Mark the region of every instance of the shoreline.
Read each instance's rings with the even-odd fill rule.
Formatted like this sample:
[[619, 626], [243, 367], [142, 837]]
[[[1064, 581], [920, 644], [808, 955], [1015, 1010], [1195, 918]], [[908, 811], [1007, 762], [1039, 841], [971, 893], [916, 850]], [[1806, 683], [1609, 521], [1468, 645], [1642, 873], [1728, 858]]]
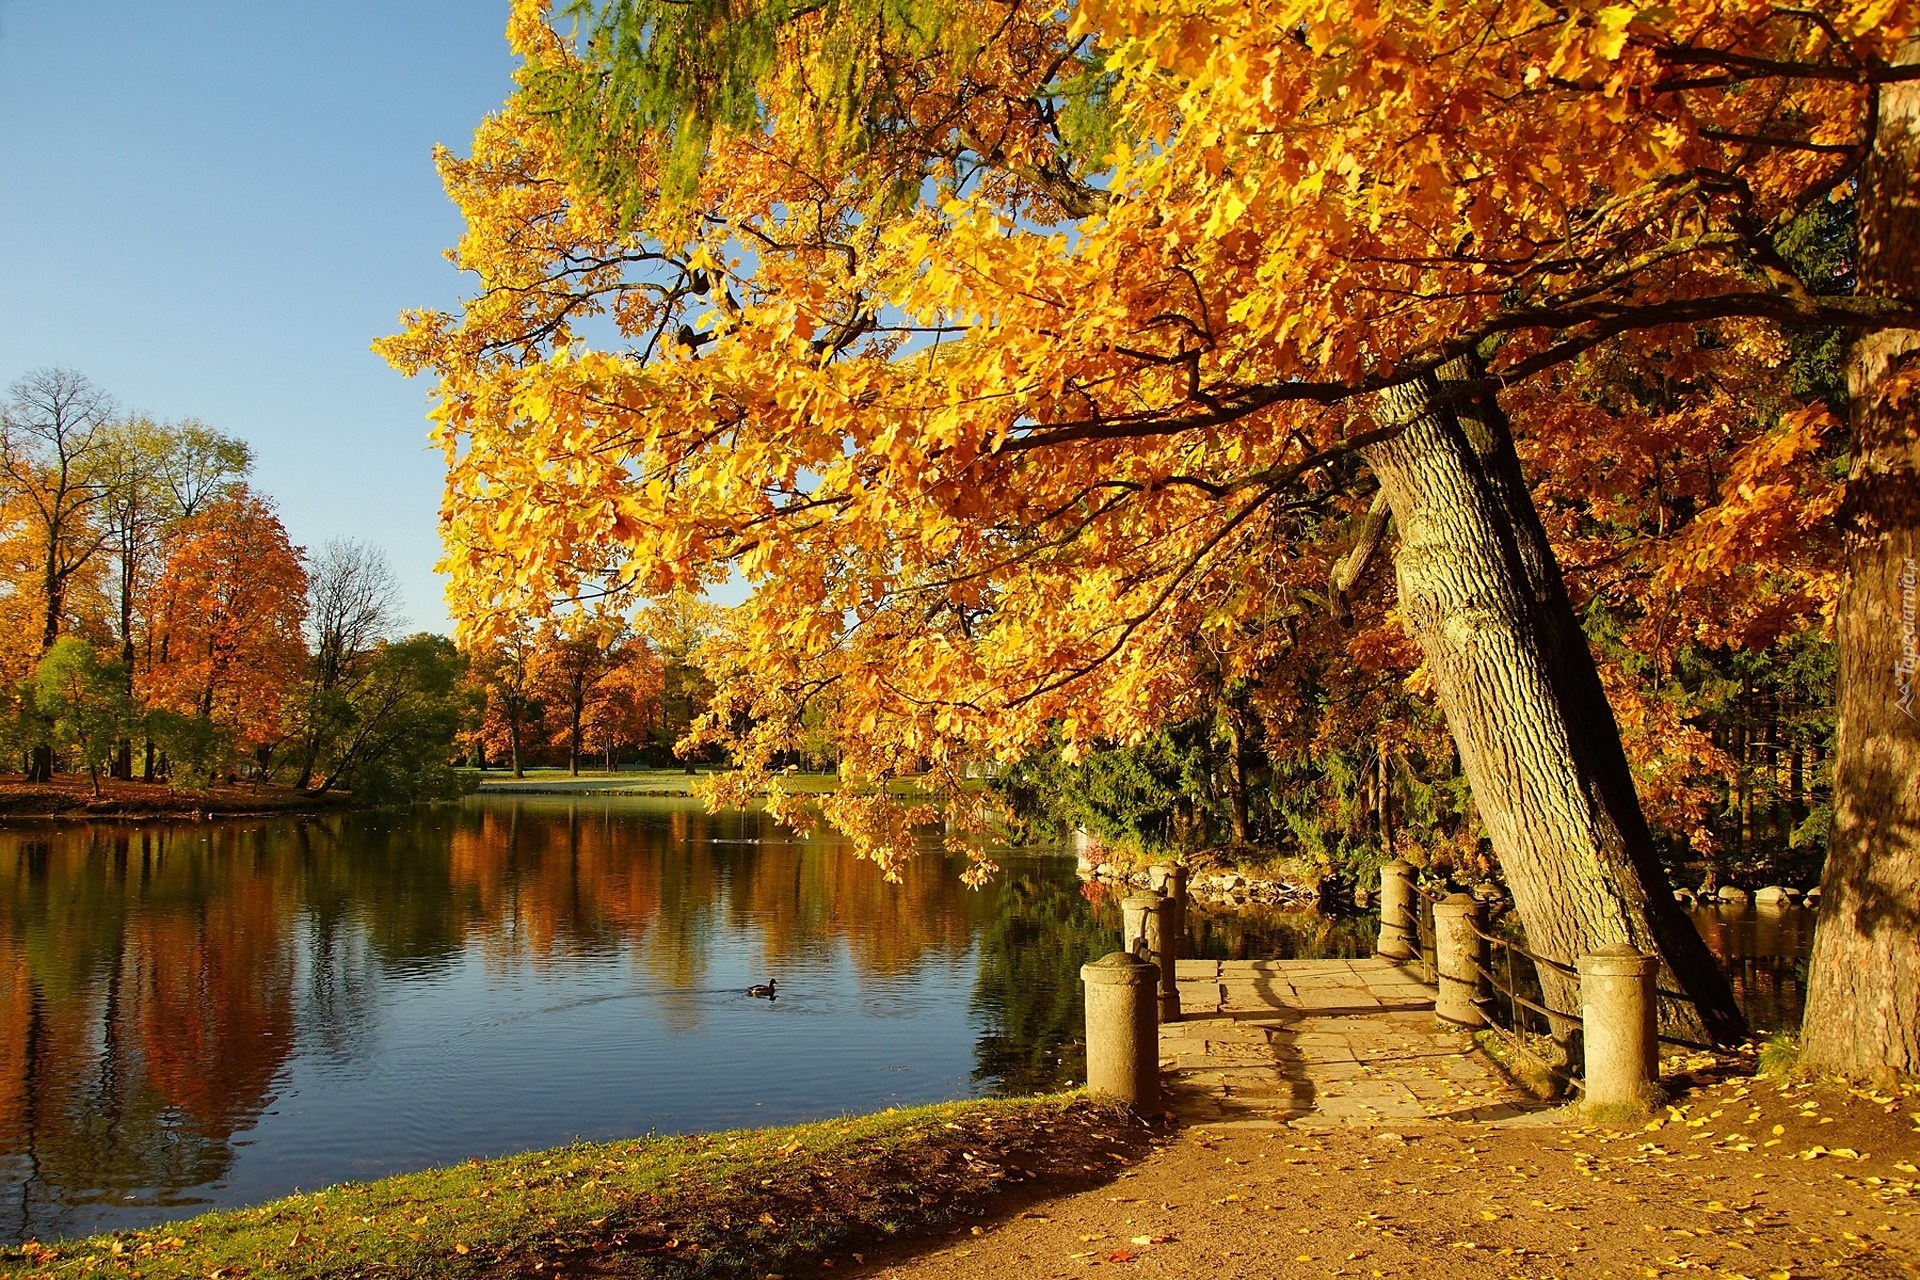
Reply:
[[235, 818], [307, 816], [354, 811], [357, 807], [351, 796], [337, 791], [319, 795], [279, 786], [219, 785], [202, 792], [175, 790], [164, 783], [102, 778], [102, 795], [95, 797], [85, 776], [58, 775], [53, 783], [38, 783], [9, 779], [0, 782], [0, 827], [51, 822], [136, 822], [195, 821]]
[[137, 1275], [144, 1280], [215, 1276], [342, 1277], [370, 1269], [427, 1278], [615, 1269], [693, 1277], [754, 1275], [858, 1265], [863, 1251], [879, 1251], [961, 1219], [980, 1218], [1046, 1196], [1085, 1190], [1108, 1182], [1146, 1153], [1153, 1131], [1124, 1112], [1073, 1093], [941, 1103], [773, 1128], [579, 1143], [340, 1186], [143, 1228], [50, 1243], [30, 1241], [0, 1248], [0, 1274], [19, 1276]]

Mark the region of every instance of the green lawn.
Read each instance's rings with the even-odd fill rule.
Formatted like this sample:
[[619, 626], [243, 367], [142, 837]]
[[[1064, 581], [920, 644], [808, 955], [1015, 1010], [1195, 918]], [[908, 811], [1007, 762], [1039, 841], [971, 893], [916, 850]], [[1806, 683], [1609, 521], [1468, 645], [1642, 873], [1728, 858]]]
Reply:
[[126, 1275], [148, 1280], [231, 1280], [244, 1276], [453, 1278], [610, 1268], [637, 1275], [704, 1277], [754, 1276], [802, 1265], [817, 1275], [822, 1261], [983, 1209], [1006, 1186], [1025, 1182], [1049, 1186], [1104, 1178], [1144, 1145], [1145, 1131], [1124, 1114], [1067, 1094], [1047, 1097], [951, 1103], [794, 1127], [568, 1146], [298, 1195], [257, 1208], [215, 1213], [153, 1229], [47, 1245], [32, 1243], [0, 1252], [0, 1274], [26, 1276]]
[[[524, 777], [515, 779], [507, 770], [489, 770], [480, 774], [480, 793], [581, 794], [691, 795], [697, 778], [712, 771], [703, 768], [701, 775], [689, 775], [682, 769], [604, 771], [584, 769], [576, 778], [563, 768], [524, 769]], [[839, 790], [839, 776], [828, 773], [799, 773], [780, 776], [781, 787], [795, 794], [824, 794]], [[911, 780], [895, 780], [888, 789], [905, 798], [918, 793]]]

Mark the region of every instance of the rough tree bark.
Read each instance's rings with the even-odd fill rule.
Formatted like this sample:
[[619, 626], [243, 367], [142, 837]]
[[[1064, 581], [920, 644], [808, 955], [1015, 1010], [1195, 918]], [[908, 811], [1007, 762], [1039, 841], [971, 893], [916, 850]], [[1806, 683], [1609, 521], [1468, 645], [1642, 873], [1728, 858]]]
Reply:
[[[1839, 656], [1838, 728], [1833, 759], [1833, 832], [1825, 866], [1803, 1031], [1803, 1058], [1809, 1065], [1853, 1075], [1891, 1070], [1920, 1075], [1920, 671], [1920, 421], [1920, 330], [1869, 333], [1856, 340], [1848, 367], [1852, 464], [1844, 521], [1845, 564], [1836, 621]], [[1860, 293], [1909, 294], [1920, 279], [1920, 83], [1910, 81], [1881, 87], [1875, 143], [1860, 190], [1858, 285]], [[1907, 41], [1898, 62], [1920, 64], [1920, 40]]]
[[1247, 783], [1243, 729], [1239, 711], [1230, 701], [1222, 705], [1220, 717], [1226, 731], [1228, 753], [1227, 786], [1229, 805], [1231, 842], [1237, 847], [1248, 845], [1249, 837]]
[[[1366, 451], [1399, 531], [1395, 563], [1403, 619], [1422, 650], [1480, 811], [1534, 949], [1568, 963], [1606, 944], [1626, 942], [1662, 958], [1661, 988], [1687, 997], [1661, 999], [1662, 1030], [1689, 1039], [1739, 1040], [1746, 1029], [1730, 987], [1711, 953], [1675, 902], [1639, 805], [1610, 706], [1520, 471], [1503, 417], [1488, 403], [1457, 413], [1435, 377], [1384, 392], [1393, 419], [1407, 424], [1400, 436]], [[1575, 980], [1543, 966], [1539, 977], [1550, 1006], [1577, 1009]]]

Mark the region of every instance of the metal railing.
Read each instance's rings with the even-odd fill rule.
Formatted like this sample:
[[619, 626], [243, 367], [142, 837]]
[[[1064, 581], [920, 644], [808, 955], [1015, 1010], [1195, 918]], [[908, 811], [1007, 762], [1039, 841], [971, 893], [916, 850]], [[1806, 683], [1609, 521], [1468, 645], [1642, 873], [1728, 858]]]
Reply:
[[[1575, 1037], [1582, 1033], [1583, 1021], [1578, 1013], [1550, 1007], [1536, 977], [1540, 968], [1563, 974], [1579, 984], [1579, 971], [1574, 965], [1533, 951], [1517, 940], [1475, 925], [1473, 933], [1490, 947], [1490, 965], [1473, 964], [1490, 992], [1476, 1001], [1490, 1022], [1516, 1032], [1545, 1035], [1554, 1041], [1568, 1063], [1579, 1064], [1581, 1057]], [[1437, 984], [1437, 957], [1432, 908], [1442, 895], [1422, 889], [1416, 891], [1417, 911], [1416, 928], [1423, 981], [1430, 985]], [[1713, 1051], [1716, 1046], [1681, 1037], [1660, 1033], [1658, 1043], [1694, 1050]], [[1697, 1004], [1693, 997], [1659, 986], [1654, 993], [1661, 999]], [[1530, 970], [1516, 964], [1516, 957], [1535, 966]]]
[[[1474, 1001], [1491, 1024], [1519, 1034], [1544, 1036], [1555, 1045], [1558, 1062], [1542, 1058], [1542, 1065], [1565, 1087], [1580, 1088], [1579, 1070], [1583, 1057], [1578, 1039], [1584, 1023], [1580, 1014], [1550, 1007], [1536, 979], [1529, 987], [1525, 980], [1538, 972], [1516, 965], [1516, 958], [1579, 979], [1576, 968], [1532, 951], [1518, 941], [1474, 924], [1473, 933], [1489, 947], [1487, 965], [1476, 959], [1472, 962], [1487, 991]], [[1438, 965], [1432, 906], [1440, 896], [1423, 890], [1417, 892], [1417, 934], [1422, 977], [1430, 985], [1437, 985]]]

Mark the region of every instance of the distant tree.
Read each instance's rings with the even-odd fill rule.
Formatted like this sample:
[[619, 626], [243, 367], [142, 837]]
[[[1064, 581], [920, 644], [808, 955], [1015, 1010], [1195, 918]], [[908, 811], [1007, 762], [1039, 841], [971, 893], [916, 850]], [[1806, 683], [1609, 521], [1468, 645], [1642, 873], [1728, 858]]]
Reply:
[[492, 749], [506, 754], [514, 777], [524, 777], [524, 752], [531, 730], [544, 719], [545, 708], [539, 696], [535, 661], [537, 653], [536, 637], [531, 625], [522, 624], [513, 626], [472, 652], [473, 671], [484, 694], [483, 720], [478, 733], [483, 753]]
[[447, 798], [460, 794], [460, 779], [450, 765], [457, 733], [476, 712], [463, 681], [467, 662], [449, 639], [422, 633], [402, 640], [376, 642], [366, 657], [364, 673], [340, 691], [345, 710], [337, 731], [326, 740], [319, 762], [326, 772], [317, 789], [323, 793], [342, 786], [362, 802], [381, 803]]
[[382, 550], [358, 541], [337, 539], [327, 543], [309, 565], [307, 635], [312, 655], [302, 701], [301, 758], [296, 786], [308, 787], [321, 756], [333, 750], [340, 735], [349, 732], [356, 719], [355, 688], [370, 670], [377, 646], [387, 638], [399, 622], [399, 586]]
[[615, 767], [615, 750], [626, 745], [644, 747], [659, 716], [663, 684], [661, 663], [643, 638], [631, 637], [618, 651], [611, 666], [593, 685], [585, 710], [585, 733], [603, 754], [609, 772]]
[[[107, 489], [102, 509], [108, 547], [116, 563], [120, 657], [127, 692], [131, 694], [137, 658], [136, 641], [138, 606], [157, 569], [168, 530], [194, 515], [216, 495], [232, 492], [252, 467], [251, 451], [245, 443], [222, 435], [196, 420], [163, 425], [141, 414], [115, 421], [104, 434], [99, 473]], [[132, 742], [122, 738], [113, 768], [118, 777], [132, 775]]]
[[0, 683], [11, 685], [30, 677], [41, 650], [42, 613], [38, 587], [40, 552], [32, 533], [35, 518], [27, 498], [6, 483], [0, 483]]
[[103, 661], [94, 646], [73, 636], [58, 639], [41, 658], [33, 683], [33, 700], [51, 730], [51, 746], [55, 751], [72, 752], [75, 765], [88, 771], [95, 797], [101, 794], [99, 774], [112, 757], [116, 741], [131, 717], [131, 707], [119, 663]]
[[270, 503], [242, 487], [180, 523], [171, 540], [148, 608], [155, 657], [144, 674], [141, 692], [150, 707], [205, 720], [232, 734], [235, 744], [254, 753], [264, 763], [285, 735], [285, 700], [298, 681], [307, 656], [302, 631], [307, 605], [303, 553], [292, 545]]
[[[662, 691], [660, 697], [663, 735], [666, 747], [680, 755], [678, 743], [692, 731], [697, 720], [708, 710], [714, 686], [695, 660], [701, 648], [718, 631], [719, 608], [686, 591], [677, 591], [646, 608], [636, 620], [636, 627], [652, 646], [661, 664]], [[687, 769], [692, 772], [692, 758], [687, 756]]]
[[619, 664], [630, 639], [624, 619], [580, 615], [551, 621], [540, 630], [532, 672], [542, 701], [563, 715], [553, 729], [554, 740], [566, 747], [570, 774], [577, 777], [584, 748], [584, 731], [591, 721], [590, 706], [599, 700], [599, 682]]
[[[49, 649], [59, 637], [69, 585], [93, 561], [107, 536], [98, 514], [109, 488], [102, 470], [104, 435], [116, 410], [111, 398], [77, 371], [47, 367], [30, 372], [13, 383], [0, 410], [0, 475], [29, 521], [39, 549], [40, 648]], [[44, 782], [52, 777], [51, 747], [36, 746], [28, 776]]]

